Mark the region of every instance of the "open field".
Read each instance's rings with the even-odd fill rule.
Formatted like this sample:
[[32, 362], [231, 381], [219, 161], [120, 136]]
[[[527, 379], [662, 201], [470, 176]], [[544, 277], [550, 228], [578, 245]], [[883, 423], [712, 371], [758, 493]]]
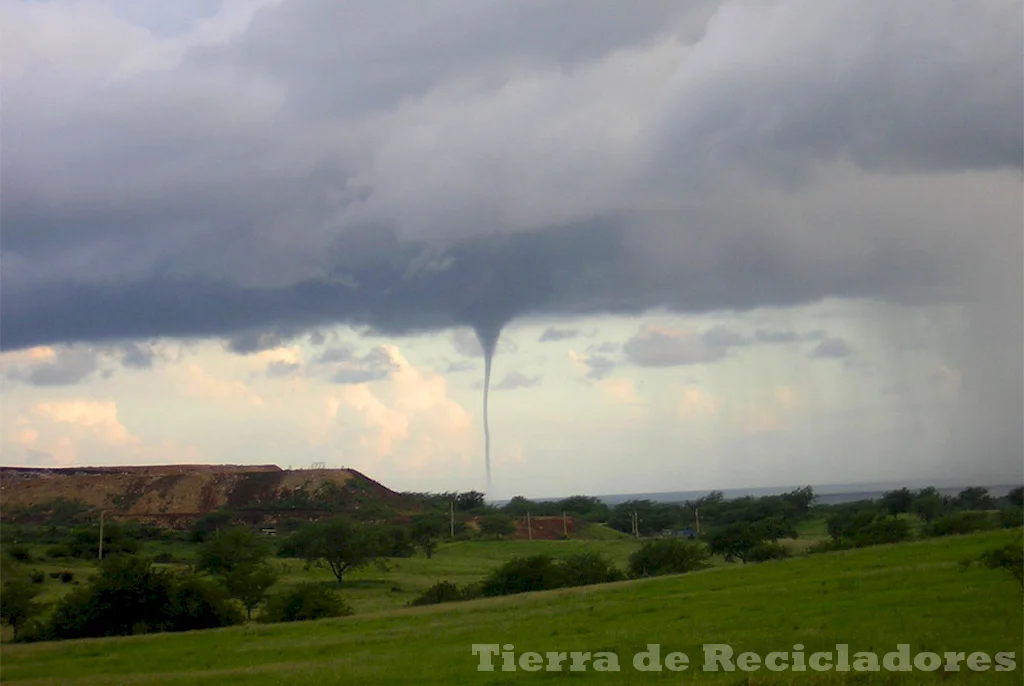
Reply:
[[[1021, 587], [1006, 573], [980, 569], [961, 572], [956, 563], [993, 545], [1019, 540], [1019, 532], [1001, 531], [868, 548], [756, 565], [729, 565], [691, 574], [430, 607], [369, 613], [341, 619], [285, 625], [252, 625], [212, 631], [2, 647], [3, 683], [123, 684], [128, 683], [226, 684], [333, 683], [389, 684], [530, 683], [559, 675], [542, 672], [479, 672], [470, 646], [475, 643], [515, 644], [515, 651], [611, 651], [619, 657], [621, 672], [564, 673], [560, 676], [604, 683], [749, 683], [786, 683], [795, 678], [807, 683], [1020, 683], [1024, 619]], [[806, 654], [848, 643], [851, 651], [873, 651], [880, 657], [900, 643], [910, 643], [912, 655], [918, 651], [1016, 652], [1016, 672], [857, 673], [712, 673], [701, 671], [702, 644], [723, 643], [763, 655], [802, 644]], [[631, 658], [650, 643], [689, 655], [693, 666], [684, 674], [637, 672]]]

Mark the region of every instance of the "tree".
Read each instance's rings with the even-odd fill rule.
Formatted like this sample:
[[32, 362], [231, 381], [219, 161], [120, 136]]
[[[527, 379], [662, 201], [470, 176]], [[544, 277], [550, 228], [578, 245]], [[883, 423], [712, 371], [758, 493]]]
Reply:
[[702, 543], [671, 538], [666, 538], [646, 542], [629, 557], [630, 574], [634, 577], [681, 573], [702, 569], [707, 566], [708, 550]]
[[477, 491], [460, 492], [456, 497], [454, 503], [455, 509], [461, 511], [468, 511], [481, 509], [486, 507], [485, 500], [485, 494]]
[[1010, 491], [1007, 495], [1007, 498], [1012, 505], [1019, 508], [1024, 507], [1024, 486], [1018, 486]]
[[993, 505], [993, 501], [986, 488], [982, 487], [970, 487], [961, 491], [958, 495], [956, 499], [957, 504], [963, 509], [970, 510], [985, 510], [992, 509]]
[[202, 543], [198, 552], [198, 568], [202, 571], [217, 575], [229, 573], [241, 567], [250, 566], [260, 563], [269, 555], [269, 546], [264, 537], [247, 528], [236, 527], [223, 529], [215, 532]]
[[343, 517], [336, 517], [328, 520], [312, 524], [294, 534], [290, 543], [298, 556], [310, 563], [325, 563], [340, 584], [343, 577], [349, 570], [363, 566], [382, 557], [383, 543], [379, 530], [369, 525], [357, 524]]
[[497, 513], [482, 516], [479, 522], [481, 533], [488, 535], [493, 535], [497, 540], [503, 536], [511, 534], [516, 531], [516, 526], [514, 520], [505, 514]]
[[410, 531], [413, 543], [422, 550], [429, 560], [438, 545], [438, 540], [443, 536], [448, 526], [447, 518], [437, 513], [429, 513], [415, 516], [411, 523]]
[[11, 580], [3, 583], [0, 589], [0, 621], [12, 627], [14, 640], [18, 639], [19, 632], [28, 620], [39, 612], [40, 606], [33, 600], [39, 592], [38, 587], [24, 580]]
[[268, 589], [277, 581], [279, 574], [265, 561], [270, 549], [264, 538], [249, 529], [240, 528], [218, 530], [200, 546], [198, 568], [219, 578], [231, 597], [238, 599], [246, 609], [247, 617], [251, 620], [252, 610], [262, 602]]
[[193, 523], [189, 529], [189, 537], [192, 542], [200, 543], [206, 540], [206, 538], [221, 529], [225, 529], [231, 526], [236, 517], [234, 513], [230, 510], [223, 508], [207, 514], [201, 517]]
[[884, 493], [881, 499], [881, 506], [891, 515], [909, 512], [914, 501], [914, 496], [908, 488], [904, 488]]
[[765, 537], [763, 528], [757, 525], [743, 522], [734, 524], [711, 532], [707, 539], [711, 553], [722, 555], [728, 563], [738, 559], [745, 563], [750, 550], [764, 541]]
[[948, 498], [939, 493], [934, 487], [927, 487], [917, 492], [911, 505], [910, 511], [918, 516], [926, 522], [930, 522], [941, 516], [949, 510], [949, 503]]

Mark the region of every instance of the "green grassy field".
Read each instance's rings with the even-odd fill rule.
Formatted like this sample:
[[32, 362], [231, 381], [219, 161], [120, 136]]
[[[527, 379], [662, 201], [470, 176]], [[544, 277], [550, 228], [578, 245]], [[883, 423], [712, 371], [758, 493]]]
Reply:
[[[4, 683], [126, 684], [130, 683], [227, 684], [394, 684], [529, 683], [555, 678], [618, 684], [665, 683], [933, 683], [1022, 683], [1022, 588], [1006, 573], [981, 569], [959, 570], [957, 562], [994, 545], [1019, 540], [1019, 532], [988, 532], [751, 565], [729, 565], [691, 574], [421, 608], [371, 612], [341, 619], [281, 625], [253, 625], [203, 632], [4, 646], [0, 655], [0, 678]], [[880, 658], [901, 643], [911, 644], [911, 655], [921, 651], [1014, 652], [1018, 667], [1014, 672], [942, 672], [876, 673], [702, 671], [703, 644], [726, 643], [739, 652], [791, 651], [799, 643], [806, 654], [848, 643], [851, 652], [872, 650]], [[472, 644], [513, 644], [516, 651], [608, 651], [618, 655], [620, 672], [478, 672]], [[639, 672], [633, 668], [632, 657], [651, 643], [689, 655], [692, 665], [687, 672]], [[487, 548], [476, 548], [466, 556], [456, 543], [434, 556], [447, 570], [444, 578], [478, 578]], [[497, 543], [490, 551], [498, 561], [506, 556], [509, 543]], [[412, 566], [391, 573], [418, 576]], [[419, 558], [402, 562], [417, 566], [429, 562]], [[623, 551], [606, 550], [621, 562]]]

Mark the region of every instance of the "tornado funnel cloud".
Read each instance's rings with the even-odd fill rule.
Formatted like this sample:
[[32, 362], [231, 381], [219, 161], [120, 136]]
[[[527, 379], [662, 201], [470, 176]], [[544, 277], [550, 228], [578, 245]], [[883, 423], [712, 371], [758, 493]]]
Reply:
[[478, 326], [474, 329], [484, 354], [485, 364], [483, 391], [483, 418], [485, 463], [488, 488], [491, 483], [490, 440], [488, 405], [489, 389], [493, 358], [500, 333], [500, 326]]

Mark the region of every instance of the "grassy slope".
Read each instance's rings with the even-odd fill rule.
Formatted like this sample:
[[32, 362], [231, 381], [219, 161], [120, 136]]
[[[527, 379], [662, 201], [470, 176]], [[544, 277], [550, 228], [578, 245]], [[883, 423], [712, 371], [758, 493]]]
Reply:
[[[900, 643], [910, 643], [912, 651], [1016, 651], [1018, 665], [1022, 664], [1022, 592], [1010, 575], [981, 569], [959, 572], [956, 562], [995, 544], [1016, 539], [1005, 531], [850, 551], [758, 565], [722, 567], [694, 574], [313, 622], [271, 626], [252, 625], [215, 631], [3, 647], [2, 680], [9, 682], [52, 678], [50, 683], [238, 683], [381, 684], [526, 683], [556, 676], [543, 673], [477, 673], [472, 643], [514, 643], [517, 651], [579, 650], [616, 652], [621, 659], [621, 673], [561, 674], [604, 683], [684, 682], [684, 674], [635, 672], [631, 657], [649, 642], [685, 652], [697, 665], [685, 674], [685, 683], [747, 683], [745, 674], [709, 674], [699, 670], [703, 643], [725, 643], [761, 654], [803, 643], [807, 652], [833, 649], [838, 642], [882, 655]], [[936, 673], [849, 675], [855, 683], [910, 683], [939, 681], [1020, 684], [1022, 670], [1010, 673]], [[760, 671], [751, 675], [756, 683], [785, 683], [798, 674]], [[808, 673], [812, 682], [839, 681], [842, 675]]]

